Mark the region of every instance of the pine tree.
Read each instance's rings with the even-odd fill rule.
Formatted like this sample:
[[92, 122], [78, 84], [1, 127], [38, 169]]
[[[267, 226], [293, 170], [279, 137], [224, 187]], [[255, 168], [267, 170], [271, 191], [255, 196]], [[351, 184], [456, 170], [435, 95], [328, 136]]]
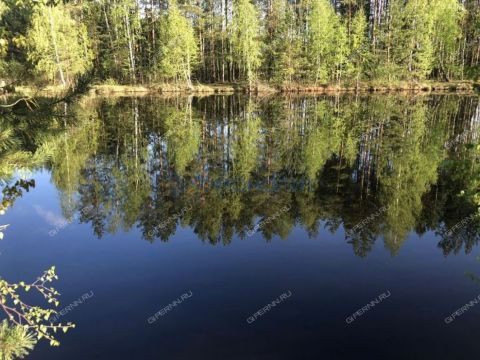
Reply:
[[265, 44], [270, 44], [270, 46], [266, 46], [265, 48], [263, 60], [264, 74], [269, 79], [273, 77], [274, 68], [276, 64], [278, 56], [278, 41], [283, 32], [281, 28], [283, 24], [282, 21], [284, 18], [287, 4], [285, 0], [271, 0], [271, 5], [266, 12], [265, 27]]
[[168, 10], [161, 20], [160, 35], [160, 69], [163, 76], [168, 79], [185, 80], [190, 88], [192, 86], [191, 75], [198, 58], [198, 46], [193, 27], [187, 18], [180, 13], [177, 5], [176, 0], [170, 0]]
[[27, 32], [31, 25], [31, 21], [34, 7], [32, 3], [25, 0], [0, 0], [0, 78], [4, 80], [8, 79], [8, 82], [13, 82], [20, 78], [24, 77], [26, 72], [31, 69], [31, 65], [27, 58], [26, 39]]
[[390, 81], [397, 80], [401, 77], [400, 72], [400, 60], [396, 57], [400, 52], [402, 38], [401, 33], [404, 26], [403, 10], [404, 2], [403, 0], [391, 0], [389, 4], [388, 15], [384, 20], [385, 20], [377, 31], [378, 35], [377, 39], [376, 47], [373, 47], [373, 51], [372, 55], [374, 63], [372, 69], [371, 76], [376, 79], [386, 80]]
[[279, 1], [284, 4], [284, 8], [278, 21], [278, 25], [275, 29], [270, 47], [272, 50], [272, 77], [275, 82], [282, 83], [291, 83], [294, 79], [299, 77], [302, 64], [302, 45], [301, 38], [297, 31], [295, 13], [290, 5], [284, 0]]
[[468, 66], [468, 72], [472, 77], [477, 78], [480, 76], [480, 70], [478, 66], [480, 62], [480, 9], [478, 0], [466, 0], [465, 2], [466, 13], [465, 18], [465, 22], [463, 26], [463, 30], [465, 34], [464, 41], [465, 53], [461, 54], [463, 63], [464, 61]]
[[428, 0], [410, 0], [403, 6], [403, 0], [394, 0], [392, 4], [391, 44], [392, 46], [391, 61], [395, 62], [399, 69], [402, 77], [406, 79], [423, 79], [430, 74], [433, 66], [434, 53], [432, 40], [433, 22], [433, 8]]
[[234, 60], [243, 76], [243, 79], [249, 82], [249, 87], [251, 87], [252, 82], [255, 78], [257, 69], [261, 66], [261, 49], [262, 45], [260, 37], [260, 25], [258, 12], [255, 6], [248, 0], [237, 0], [234, 4], [232, 26], [231, 25], [232, 44]]
[[[0, 28], [0, 59], [4, 57], [6, 55], [8, 47], [8, 40], [4, 38], [5, 33], [6, 31], [1, 26]], [[2, 1], [0, 1], [0, 20], [2, 20], [2, 17], [4, 13], [8, 10], [8, 6]]]

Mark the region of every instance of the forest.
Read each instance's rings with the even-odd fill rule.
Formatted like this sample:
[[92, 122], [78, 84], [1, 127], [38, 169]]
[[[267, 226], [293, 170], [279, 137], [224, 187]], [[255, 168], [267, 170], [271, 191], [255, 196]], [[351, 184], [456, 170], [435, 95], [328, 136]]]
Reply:
[[401, 81], [416, 82], [430, 80], [445, 82], [478, 78], [480, 54], [480, 0], [96, 0], [0, 0], [0, 80], [4, 86], [21, 83], [46, 85], [73, 86], [83, 75], [101, 84], [185, 84], [189, 86], [202, 83], [249, 84], [256, 82], [276, 85], [301, 84], [355, 84], [378, 81], [393, 83]]

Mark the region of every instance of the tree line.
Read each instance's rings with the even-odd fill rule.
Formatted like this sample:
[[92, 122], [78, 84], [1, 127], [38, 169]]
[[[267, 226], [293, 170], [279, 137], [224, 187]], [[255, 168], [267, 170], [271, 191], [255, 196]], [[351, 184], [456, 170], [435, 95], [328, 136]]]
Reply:
[[427, 79], [442, 81], [476, 78], [479, 74], [480, 48], [480, 0], [96, 0], [0, 0], [0, 79], [29, 78], [44, 83], [70, 85], [81, 75], [91, 71], [98, 80], [110, 83], [133, 84], [170, 82], [179, 83], [250, 83], [257, 81], [281, 84], [357, 83], [361, 81], [419, 81]]

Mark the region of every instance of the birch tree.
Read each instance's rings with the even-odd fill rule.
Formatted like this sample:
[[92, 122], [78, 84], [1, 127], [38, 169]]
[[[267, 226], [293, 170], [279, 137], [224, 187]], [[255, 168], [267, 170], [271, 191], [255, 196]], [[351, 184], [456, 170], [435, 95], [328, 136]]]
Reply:
[[248, 81], [250, 88], [253, 81], [256, 77], [256, 72], [261, 64], [261, 49], [262, 45], [260, 36], [261, 36], [259, 16], [257, 8], [248, 0], [236, 0], [234, 4], [233, 13], [233, 18], [231, 28], [231, 39], [233, 50], [233, 54], [234, 60], [241, 74], [243, 80]]
[[193, 67], [196, 65], [198, 58], [198, 45], [192, 25], [189, 21], [179, 10], [175, 0], [170, 0], [168, 10], [162, 18], [160, 32], [160, 57], [159, 61], [161, 74], [166, 78], [185, 81], [191, 88], [192, 84], [191, 76]]
[[434, 12], [434, 20], [432, 34], [433, 34], [434, 62], [433, 66], [439, 77], [446, 80], [450, 80], [453, 76], [461, 74], [461, 53], [463, 42], [463, 37], [462, 24], [464, 20], [465, 12], [463, 5], [456, 0], [433, 0], [432, 4], [432, 8]]
[[37, 6], [32, 19], [32, 23], [27, 35], [28, 58], [34, 65], [36, 70], [39, 75], [44, 75], [55, 84], [58, 80], [63, 87], [72, 84], [77, 76], [84, 74], [91, 66], [92, 60], [92, 56], [85, 26], [72, 18], [69, 8], [65, 5], [60, 5], [54, 6], [41, 4]]
[[339, 76], [341, 69], [346, 59], [347, 38], [346, 29], [338, 15], [335, 12], [329, 0], [313, 0], [311, 4], [310, 12], [307, 18], [308, 29], [307, 34], [307, 41], [306, 56], [310, 64], [310, 74], [309, 79], [316, 83], [320, 82], [324, 82]]
[[360, 9], [355, 15], [351, 23], [350, 46], [350, 66], [357, 85], [364, 71], [364, 67], [368, 60], [368, 55], [369, 47], [367, 35], [368, 23], [363, 9]]

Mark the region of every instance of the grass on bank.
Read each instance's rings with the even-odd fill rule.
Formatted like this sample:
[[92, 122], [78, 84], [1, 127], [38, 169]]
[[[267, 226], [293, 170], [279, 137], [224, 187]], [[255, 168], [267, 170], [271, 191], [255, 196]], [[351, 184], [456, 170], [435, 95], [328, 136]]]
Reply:
[[[352, 92], [469, 92], [480, 91], [480, 83], [468, 80], [462, 81], [441, 82], [433, 81], [413, 82], [399, 81], [395, 82], [377, 81], [361, 82], [357, 84], [346, 83], [334, 84], [301, 84], [297, 83], [278, 85], [256, 82], [250, 87], [247, 83], [225, 84], [207, 84], [195, 83], [191, 86], [180, 83], [167, 83], [132, 85], [122, 85], [109, 82], [91, 85], [89, 91], [90, 95], [114, 95], [133, 94], [137, 95], [157, 93], [166, 95], [183, 94], [218, 94], [241, 93], [266, 94], [279, 93], [319, 93]], [[19, 86], [14, 89], [16, 94], [32, 96], [37, 95], [58, 95], [65, 92], [65, 88], [58, 86], [48, 86], [40, 88], [31, 86]]]

